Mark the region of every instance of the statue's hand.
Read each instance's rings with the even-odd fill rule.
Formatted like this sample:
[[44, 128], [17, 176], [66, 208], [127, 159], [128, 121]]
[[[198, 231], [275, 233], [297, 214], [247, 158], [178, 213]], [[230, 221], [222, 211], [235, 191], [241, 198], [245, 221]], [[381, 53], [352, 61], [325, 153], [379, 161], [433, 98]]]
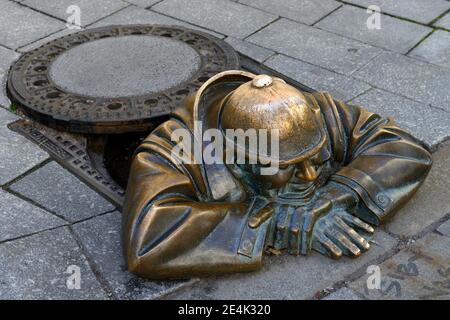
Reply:
[[363, 252], [368, 250], [370, 246], [367, 237], [374, 232], [374, 228], [342, 209], [337, 209], [330, 212], [324, 216], [318, 219], [314, 228], [312, 240], [312, 248], [320, 253], [325, 254], [337, 259], [344, 255], [351, 257], [357, 257]]

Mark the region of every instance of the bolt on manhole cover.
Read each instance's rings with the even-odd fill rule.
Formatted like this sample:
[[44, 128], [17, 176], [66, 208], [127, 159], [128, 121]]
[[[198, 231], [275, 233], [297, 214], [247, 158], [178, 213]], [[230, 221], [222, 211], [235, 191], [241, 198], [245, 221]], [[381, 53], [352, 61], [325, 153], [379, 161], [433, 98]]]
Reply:
[[148, 130], [152, 127], [151, 119], [166, 116], [190, 94], [197, 90], [207, 79], [221, 71], [239, 68], [239, 59], [233, 48], [223, 41], [207, 34], [181, 27], [153, 25], [134, 25], [130, 26], [112, 26], [86, 30], [54, 40], [24, 55], [12, 66], [8, 79], [8, 91], [12, 100], [30, 117], [55, 128], [73, 132], [106, 134]]

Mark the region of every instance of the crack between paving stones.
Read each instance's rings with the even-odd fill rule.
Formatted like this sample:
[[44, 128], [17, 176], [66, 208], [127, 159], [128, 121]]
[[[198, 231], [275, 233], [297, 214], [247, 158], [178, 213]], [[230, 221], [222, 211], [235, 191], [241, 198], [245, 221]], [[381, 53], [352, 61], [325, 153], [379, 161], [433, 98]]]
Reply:
[[341, 8], [343, 7], [343, 4], [340, 5], [336, 8], [324, 16], [320, 18], [312, 24], [311, 25], [311, 26], [315, 26], [315, 25], [329, 16], [340, 9]]
[[432, 30], [426, 35], [421, 39], [411, 48], [403, 55], [410, 57], [408, 55], [416, 48], [421, 44], [435, 32], [435, 29]]
[[5, 191], [13, 184], [17, 182], [25, 177], [30, 174], [31, 174], [39, 169], [43, 167], [49, 163], [53, 161], [51, 157], [49, 157], [37, 164], [31, 168], [22, 173], [11, 180], [2, 185], [1, 184], [1, 188], [5, 190]]
[[[229, 35], [227, 35], [222, 33], [196, 24], [191, 22], [174, 17], [167, 14], [152, 10], [153, 9], [143, 9], [153, 13], [161, 15], [172, 19], [177, 20], [184, 23], [188, 24], [188, 25], [183, 27], [188, 28], [189, 28], [189, 25], [193, 26], [197, 27], [204, 30], [221, 35], [223, 38], [221, 39], [223, 39]], [[216, 36], [212, 34], [210, 34], [213, 36]], [[198, 30], [201, 31], [203, 30]]]
[[89, 265], [89, 266], [95, 277], [99, 283], [103, 291], [105, 292], [109, 299], [119, 300], [116, 294], [112, 288], [104, 277], [94, 261], [87, 251], [79, 237], [73, 229], [72, 225], [69, 225], [68, 228], [70, 233], [77, 243], [83, 256], [84, 256]]
[[17, 240], [23, 239], [36, 235], [46, 232], [61, 228], [67, 227], [70, 225], [68, 224], [63, 224], [57, 226], [44, 229], [38, 231], [15, 237], [3, 240], [0, 241], [0, 245]]
[[[139, 7], [132, 5], [134, 4], [129, 3], [130, 4], [126, 6], [105, 16], [102, 17], [90, 23], [85, 25], [86, 26], [82, 27], [86, 29], [89, 28], [94, 24], [99, 22], [103, 20], [126, 9], [131, 7], [135, 7], [140, 9], [144, 9]], [[129, 2], [125, 2], [127, 3]]]

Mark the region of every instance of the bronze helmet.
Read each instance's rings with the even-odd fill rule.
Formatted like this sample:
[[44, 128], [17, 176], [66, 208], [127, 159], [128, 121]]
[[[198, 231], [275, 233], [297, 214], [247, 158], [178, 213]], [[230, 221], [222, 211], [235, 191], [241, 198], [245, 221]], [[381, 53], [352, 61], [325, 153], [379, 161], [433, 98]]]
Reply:
[[279, 158], [267, 157], [263, 154], [259, 154], [247, 146], [241, 146], [235, 141], [227, 143], [233, 143], [238, 152], [244, 152], [247, 158], [259, 159], [264, 158], [265, 162], [277, 163], [281, 165], [286, 165], [300, 162], [316, 154], [324, 145], [326, 138], [319, 107], [309, 104], [303, 94], [295, 88], [287, 84], [284, 80], [266, 75], [257, 75], [251, 80], [239, 86], [223, 99], [219, 117], [219, 125], [226, 140], [226, 129], [241, 129], [245, 131], [249, 129], [266, 129], [270, 135], [270, 129], [278, 129], [279, 137]]

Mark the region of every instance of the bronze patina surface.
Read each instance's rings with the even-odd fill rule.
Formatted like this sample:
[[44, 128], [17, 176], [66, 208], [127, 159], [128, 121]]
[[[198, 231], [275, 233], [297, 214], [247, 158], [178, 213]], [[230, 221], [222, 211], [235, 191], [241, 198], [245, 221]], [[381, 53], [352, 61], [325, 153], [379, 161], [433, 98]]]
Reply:
[[[275, 77], [259, 76], [243, 71], [228, 71], [212, 77], [195, 94], [187, 99], [185, 105], [174, 111], [172, 118], [159, 126], [147, 137], [136, 151], [130, 172], [123, 210], [123, 247], [129, 270], [141, 276], [154, 279], [169, 278], [184, 278], [230, 272], [252, 271], [261, 267], [264, 249], [285, 250], [294, 255], [307, 255], [313, 250], [334, 258], [344, 256], [357, 257], [370, 248], [369, 241], [374, 229], [395, 213], [417, 190], [429, 172], [432, 163], [429, 152], [412, 136], [396, 125], [392, 119], [386, 119], [363, 108], [334, 99], [327, 93], [302, 93]], [[261, 164], [186, 164], [170, 152], [176, 143], [171, 140], [172, 132], [181, 128], [193, 133], [195, 121], [203, 121], [203, 131], [212, 128], [280, 128], [280, 141], [279, 172], [270, 176], [260, 176]], [[250, 160], [252, 151], [242, 148]]]
[[219, 72], [240, 67], [237, 53], [225, 42], [215, 37], [202, 32], [177, 26], [149, 25], [128, 25], [103, 27], [80, 31], [54, 40], [22, 55], [9, 72], [7, 89], [11, 100], [29, 117], [43, 124], [60, 130], [78, 133], [111, 134], [151, 130], [155, 119], [167, 116], [182, 102], [185, 97], [194, 92], [209, 78]]

